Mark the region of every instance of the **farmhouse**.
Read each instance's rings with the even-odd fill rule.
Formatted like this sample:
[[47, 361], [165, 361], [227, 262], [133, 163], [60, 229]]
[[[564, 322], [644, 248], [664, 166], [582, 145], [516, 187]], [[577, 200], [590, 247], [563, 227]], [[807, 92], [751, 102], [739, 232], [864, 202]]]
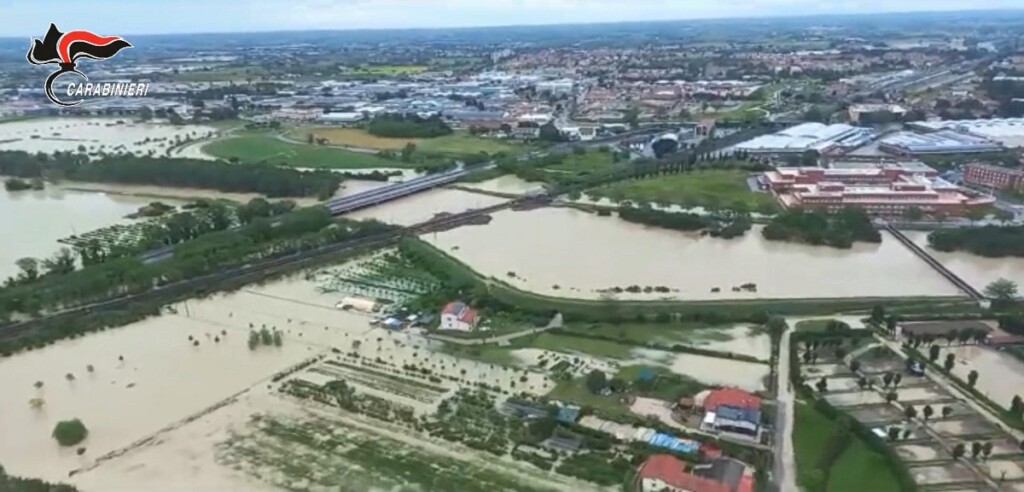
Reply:
[[645, 492], [659, 492], [663, 491], [680, 492], [731, 492], [727, 485], [714, 480], [687, 473], [685, 463], [668, 454], [657, 454], [649, 457], [640, 467], [637, 474], [638, 490]]
[[446, 305], [441, 313], [441, 330], [464, 331], [468, 332], [474, 330], [478, 324], [479, 318], [477, 311], [460, 301], [454, 301]]

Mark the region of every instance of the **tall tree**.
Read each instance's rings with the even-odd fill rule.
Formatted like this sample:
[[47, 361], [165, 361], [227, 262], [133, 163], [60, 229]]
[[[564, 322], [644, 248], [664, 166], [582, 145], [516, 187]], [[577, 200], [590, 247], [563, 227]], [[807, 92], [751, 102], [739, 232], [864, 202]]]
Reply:
[[968, 385], [973, 388], [976, 384], [979, 376], [979, 373], [975, 370], [971, 370], [969, 374], [968, 375]]
[[1004, 278], [1000, 278], [986, 286], [984, 290], [985, 295], [995, 300], [1004, 301], [1014, 300], [1018, 294], [1018, 285], [1014, 282]]
[[923, 413], [924, 420], [926, 420], [926, 421], [932, 417], [934, 413], [934, 411], [931, 405], [926, 405], [923, 409], [922, 413]]

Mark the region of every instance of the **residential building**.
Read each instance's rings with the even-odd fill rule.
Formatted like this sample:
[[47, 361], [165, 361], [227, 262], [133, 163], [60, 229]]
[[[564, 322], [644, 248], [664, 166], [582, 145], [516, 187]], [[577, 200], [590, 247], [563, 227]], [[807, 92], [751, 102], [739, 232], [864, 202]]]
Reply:
[[686, 463], [670, 455], [664, 454], [656, 454], [649, 457], [640, 467], [637, 474], [638, 490], [645, 492], [732, 492], [727, 485], [712, 479], [691, 474], [686, 472]]
[[722, 404], [713, 410], [707, 412], [701, 424], [701, 429], [710, 432], [727, 432], [735, 434], [739, 434], [756, 439], [758, 438], [761, 425], [761, 412], [759, 408], [739, 407]]
[[759, 410], [761, 406], [762, 402], [761, 398], [751, 393], [738, 388], [721, 388], [698, 394], [695, 402], [699, 404], [707, 411], [715, 411], [720, 405], [726, 405], [738, 408], [745, 408]]
[[963, 181], [968, 184], [1001, 190], [1005, 190], [1024, 191], [1024, 171], [1018, 168], [1009, 168], [979, 163], [972, 163], [965, 166], [963, 172]]
[[691, 473], [698, 476], [714, 480], [724, 484], [733, 492], [752, 492], [754, 487], [754, 480], [752, 474], [748, 472], [748, 467], [743, 463], [737, 460], [726, 457], [719, 457], [707, 464], [696, 465], [691, 469]]
[[461, 301], [451, 302], [445, 306], [441, 313], [441, 321], [440, 330], [466, 331], [471, 331], [475, 329], [479, 320], [478, 312]]

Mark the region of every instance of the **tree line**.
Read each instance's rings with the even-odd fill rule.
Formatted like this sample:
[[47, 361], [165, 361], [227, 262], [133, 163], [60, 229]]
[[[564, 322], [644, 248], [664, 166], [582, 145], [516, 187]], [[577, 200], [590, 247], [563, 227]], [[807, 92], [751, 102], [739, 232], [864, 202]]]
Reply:
[[818, 211], [790, 210], [776, 215], [761, 232], [767, 240], [800, 242], [812, 245], [821, 245], [845, 249], [851, 248], [854, 242], [881, 243], [881, 235], [874, 227], [870, 219], [864, 211], [854, 208], [846, 208], [841, 211], [833, 214]]
[[[335, 221], [324, 207], [309, 207], [273, 218], [259, 217], [240, 227], [206, 234], [174, 246], [172, 255], [160, 261], [145, 262], [134, 255], [85, 266], [81, 269], [49, 274], [0, 288], [0, 321], [8, 320], [16, 314], [35, 315], [46, 311], [72, 307], [139, 293], [203, 275], [224, 271], [231, 268], [313, 249], [326, 245], [381, 233], [393, 227], [374, 221]], [[74, 322], [60, 327], [59, 338], [75, 332]], [[0, 343], [0, 349], [10, 346]]]
[[325, 171], [306, 172], [267, 165], [237, 165], [226, 162], [163, 157], [107, 156], [93, 161], [80, 154], [58, 152], [52, 155], [35, 154], [19, 151], [0, 151], [0, 174], [22, 178], [42, 178], [132, 184], [213, 189], [226, 192], [258, 193], [273, 197], [316, 196], [324, 200], [334, 194], [343, 179], [337, 174]]
[[992, 226], [986, 226], [979, 228], [962, 228], [937, 230], [929, 234], [928, 239], [929, 245], [934, 249], [945, 252], [960, 251], [967, 251], [974, 254], [987, 257], [1024, 257], [1024, 226], [1010, 226], [1006, 227]]
[[733, 213], [702, 215], [691, 213], [677, 213], [660, 211], [649, 207], [636, 207], [631, 206], [619, 208], [619, 217], [625, 221], [681, 231], [705, 231], [711, 236], [726, 239], [742, 236], [753, 226], [749, 214]]
[[9, 492], [77, 492], [78, 489], [73, 486], [61, 483], [51, 483], [36, 479], [23, 478], [9, 475], [1, 465], [0, 467], [0, 491]]
[[426, 118], [413, 114], [387, 114], [374, 117], [366, 126], [366, 131], [375, 136], [397, 138], [431, 138], [452, 134], [453, 130], [443, 120], [440, 115], [436, 114]]

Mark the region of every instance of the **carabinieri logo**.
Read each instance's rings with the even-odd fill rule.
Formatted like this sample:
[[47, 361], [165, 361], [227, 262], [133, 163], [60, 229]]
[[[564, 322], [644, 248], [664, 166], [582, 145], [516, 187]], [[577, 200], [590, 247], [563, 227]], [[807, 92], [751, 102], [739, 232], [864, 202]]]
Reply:
[[[52, 22], [43, 40], [34, 39], [26, 56], [28, 62], [35, 65], [58, 64], [59, 69], [48, 76], [44, 84], [46, 95], [53, 103], [62, 106], [74, 106], [80, 104], [82, 100], [71, 102], [61, 101], [54, 95], [52, 85], [61, 74], [74, 73], [88, 81], [89, 77], [75, 67], [79, 58], [89, 58], [95, 60], [104, 60], [112, 57], [124, 48], [133, 47], [130, 43], [119, 36], [100, 36], [88, 31], [80, 30], [62, 33]], [[80, 84], [75, 92], [74, 84], [68, 85], [68, 95], [127, 95], [131, 96], [140, 95], [148, 88], [143, 84]], [[127, 94], [129, 86], [133, 86], [131, 92]]]

